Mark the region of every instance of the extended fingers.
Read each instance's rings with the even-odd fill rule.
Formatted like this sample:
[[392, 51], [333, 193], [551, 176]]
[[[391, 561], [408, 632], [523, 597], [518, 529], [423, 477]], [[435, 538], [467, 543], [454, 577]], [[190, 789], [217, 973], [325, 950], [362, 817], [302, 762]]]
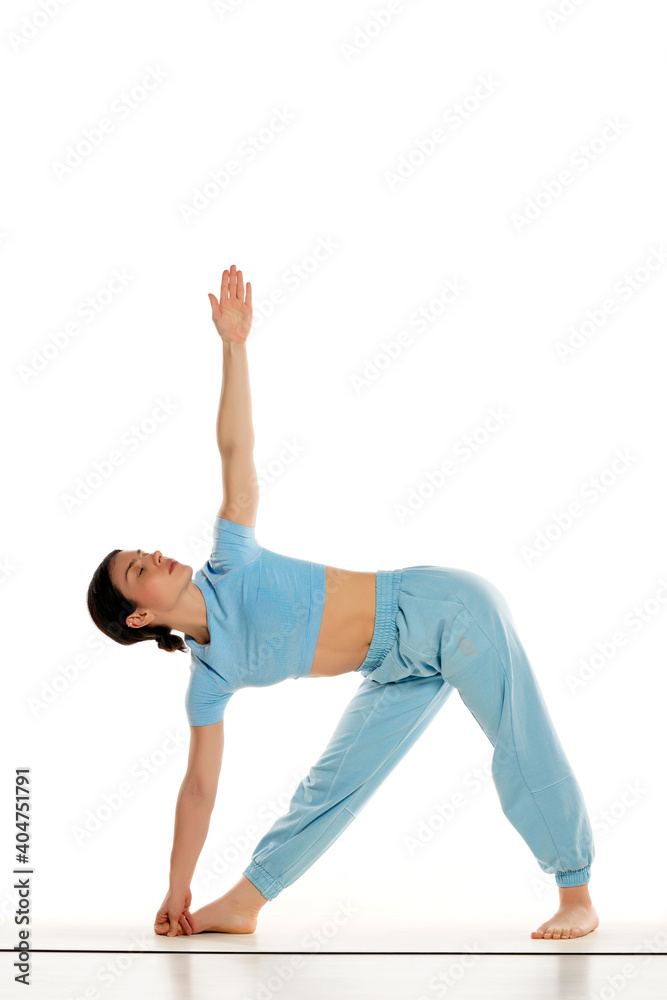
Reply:
[[236, 265], [232, 265], [230, 270], [225, 269], [223, 272], [220, 293], [220, 302], [228, 298], [236, 298], [243, 301], [244, 297], [244, 285], [242, 271], [236, 269]]

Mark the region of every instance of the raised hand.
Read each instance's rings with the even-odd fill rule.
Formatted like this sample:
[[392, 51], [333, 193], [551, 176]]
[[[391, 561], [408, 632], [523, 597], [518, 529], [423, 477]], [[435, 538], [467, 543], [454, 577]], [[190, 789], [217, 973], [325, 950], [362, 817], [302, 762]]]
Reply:
[[247, 282], [244, 298], [243, 272], [232, 265], [230, 270], [224, 269], [222, 277], [219, 302], [212, 293], [208, 293], [212, 311], [212, 318], [218, 333], [223, 341], [245, 343], [250, 331], [252, 322], [252, 296], [251, 283]]

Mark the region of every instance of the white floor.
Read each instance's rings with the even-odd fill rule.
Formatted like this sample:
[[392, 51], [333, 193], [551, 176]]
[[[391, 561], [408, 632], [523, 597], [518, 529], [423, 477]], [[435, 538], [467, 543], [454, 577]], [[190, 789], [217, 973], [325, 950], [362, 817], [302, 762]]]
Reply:
[[[559, 941], [533, 940], [529, 932], [553, 911], [551, 896], [539, 910], [522, 903], [517, 911], [490, 919], [488, 907], [481, 917], [472, 912], [442, 915], [442, 905], [424, 903], [392, 906], [387, 898], [349, 895], [341, 884], [307, 894], [284, 894], [279, 906], [264, 906], [254, 935], [203, 934], [169, 939], [152, 933], [153, 910], [138, 920], [134, 908], [128, 918], [41, 920], [35, 915], [31, 927], [30, 996], [35, 1000], [140, 1000], [159, 990], [160, 1000], [205, 1000], [222, 997], [243, 1000], [312, 1000], [316, 998], [429, 1000], [443, 997], [548, 1000], [636, 1000], [667, 998], [667, 958], [664, 945], [667, 916], [659, 913], [638, 921], [599, 913], [601, 925], [584, 938]], [[8, 919], [0, 929], [2, 956], [0, 996], [23, 996], [14, 980], [14, 925]]]
[[[128, 956], [94, 954], [40, 954], [33, 957], [31, 996], [37, 1000], [62, 1000], [81, 997], [141, 1000], [158, 992], [161, 999], [255, 998], [265, 1000], [279, 996], [291, 1000], [363, 999], [400, 1000], [456, 996], [458, 1000], [506, 1000], [587, 1000], [623, 996], [624, 1000], [663, 1000], [667, 991], [665, 960], [654, 958], [644, 966], [627, 956], [612, 957], [562, 954], [562, 945], [548, 956], [476, 956], [463, 965], [459, 956], [361, 955], [334, 956], [326, 954], [299, 956], [294, 953], [275, 955], [190, 954], [186, 952], [134, 955], [128, 965]], [[5, 968], [3, 997], [20, 996], [18, 985], [7, 983], [12, 974]]]
[[[477, 998], [561, 1000], [617, 997], [621, 992], [625, 1000], [667, 997], [667, 955], [637, 950], [641, 939], [652, 940], [656, 924], [609, 923], [583, 938], [564, 941], [540, 941], [529, 938], [526, 920], [512, 918], [501, 927], [480, 922], [412, 921], [407, 926], [393, 919], [384, 924], [377, 914], [373, 919], [335, 930], [335, 922], [317, 927], [310, 920], [265, 921], [253, 935], [210, 934], [164, 939], [129, 921], [126, 926], [34, 926], [29, 995], [35, 1000], [122, 998], [140, 999], [159, 989], [160, 998], [208, 1000], [222, 996], [266, 1000], [278, 995], [296, 1000], [335, 997], [393, 1000], [432, 998], [454, 995], [461, 1000]], [[23, 995], [12, 981], [15, 974], [12, 951], [3, 951], [2, 997]]]

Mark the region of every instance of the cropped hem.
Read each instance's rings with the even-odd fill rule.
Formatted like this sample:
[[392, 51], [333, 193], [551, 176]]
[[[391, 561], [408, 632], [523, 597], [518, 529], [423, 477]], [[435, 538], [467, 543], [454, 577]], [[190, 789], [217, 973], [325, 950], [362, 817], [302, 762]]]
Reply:
[[259, 865], [254, 861], [252, 861], [242, 873], [269, 901], [273, 899], [285, 888], [280, 881], [270, 875]]
[[229, 532], [240, 535], [247, 538], [254, 538], [255, 534], [255, 528], [250, 526], [244, 525], [219, 516], [217, 516], [213, 527], [218, 531]]
[[583, 868], [572, 871], [556, 872], [555, 876], [556, 884], [562, 887], [569, 887], [578, 886], [586, 884], [590, 881], [591, 871], [590, 864]]

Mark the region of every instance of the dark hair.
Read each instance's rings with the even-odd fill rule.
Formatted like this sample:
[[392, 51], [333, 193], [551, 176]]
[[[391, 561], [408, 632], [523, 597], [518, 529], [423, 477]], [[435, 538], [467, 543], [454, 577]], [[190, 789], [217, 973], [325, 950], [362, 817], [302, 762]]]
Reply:
[[112, 560], [122, 550], [114, 549], [104, 558], [95, 571], [88, 588], [87, 597], [88, 610], [95, 624], [105, 635], [123, 645], [129, 645], [148, 640], [155, 640], [159, 648], [171, 652], [177, 650], [187, 652], [188, 648], [182, 638], [163, 625], [147, 625], [140, 628], [132, 628], [126, 624], [126, 617], [136, 610], [137, 602], [129, 601], [112, 583], [109, 570]]

